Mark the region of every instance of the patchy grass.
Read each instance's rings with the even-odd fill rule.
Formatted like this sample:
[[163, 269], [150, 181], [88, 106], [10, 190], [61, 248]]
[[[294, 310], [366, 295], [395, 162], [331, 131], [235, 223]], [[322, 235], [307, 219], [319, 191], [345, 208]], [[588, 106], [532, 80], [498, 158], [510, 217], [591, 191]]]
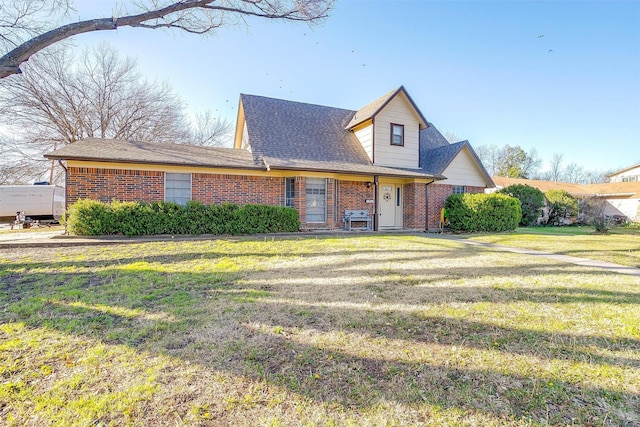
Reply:
[[63, 233], [65, 229], [63, 225], [58, 224], [46, 225], [35, 225], [29, 228], [25, 229], [16, 227], [12, 231], [10, 228], [10, 224], [0, 224], [0, 234], [19, 234], [26, 233], [41, 232], [45, 231], [50, 232], [58, 232]]
[[638, 425], [640, 415], [640, 279], [548, 260], [492, 251], [455, 242], [419, 236], [368, 236], [333, 238], [249, 239], [134, 244], [75, 248], [14, 250], [0, 255], [0, 419], [4, 425], [154, 425], [339, 426], [450, 425], [459, 426]]
[[592, 227], [532, 227], [530, 228], [519, 228], [515, 233], [491, 234], [479, 234], [461, 235], [460, 237], [484, 242], [543, 251], [609, 262], [632, 267], [640, 267], [640, 230], [619, 227], [612, 230], [608, 235], [594, 234]]

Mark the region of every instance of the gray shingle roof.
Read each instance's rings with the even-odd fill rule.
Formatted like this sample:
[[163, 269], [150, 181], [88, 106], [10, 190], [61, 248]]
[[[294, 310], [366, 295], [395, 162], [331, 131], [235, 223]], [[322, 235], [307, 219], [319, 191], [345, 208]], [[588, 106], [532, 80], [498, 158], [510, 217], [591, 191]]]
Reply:
[[263, 160], [270, 168], [279, 169], [328, 171], [332, 172], [374, 174], [390, 176], [433, 178], [421, 170], [410, 171], [371, 165], [370, 159], [353, 133], [345, 129], [355, 112], [349, 110], [251, 95], [241, 94], [241, 101], [247, 126], [252, 153], [256, 162]]
[[295, 159], [279, 159], [264, 157], [265, 164], [270, 168], [284, 170], [300, 170], [326, 172], [335, 172], [349, 174], [359, 174], [414, 178], [423, 178], [427, 179], [438, 178], [443, 179], [443, 176], [430, 174], [420, 170], [403, 169], [379, 166], [368, 164], [359, 164], [331, 161], [333, 162], [318, 161]]
[[[442, 175], [449, 165], [462, 150], [466, 147], [477, 164], [487, 184], [488, 189], [495, 186], [490, 176], [482, 164], [479, 158], [468, 141], [461, 141], [456, 143], [450, 144], [446, 140], [432, 124], [431, 127], [420, 133], [420, 167], [423, 172], [436, 175]], [[433, 133], [428, 134], [422, 135], [426, 130]], [[435, 128], [435, 133], [432, 132]]]
[[353, 134], [343, 130], [355, 112], [349, 110], [243, 94], [241, 100], [244, 111], [252, 151], [255, 157], [262, 156], [271, 158], [275, 165], [282, 159], [292, 159], [312, 161], [337, 162], [365, 165], [369, 164], [368, 156]]
[[419, 141], [421, 150], [428, 150], [450, 145], [449, 141], [446, 139], [432, 123], [428, 123], [428, 128], [421, 130], [419, 134]]
[[429, 124], [403, 86], [400, 86], [379, 98], [357, 111], [353, 116], [346, 128], [351, 129], [359, 124], [364, 122], [367, 120], [372, 118], [386, 106], [388, 102], [396, 96], [401, 91], [407, 98], [423, 122], [428, 125]]
[[456, 156], [468, 142], [464, 141], [453, 144], [449, 144], [430, 149], [427, 149], [425, 145], [421, 144], [420, 149], [420, 167], [423, 171], [437, 174], [441, 174]]
[[[394, 96], [401, 90], [413, 104], [404, 88], [400, 87], [386, 94], [358, 112], [350, 110], [244, 94], [240, 96], [252, 151], [225, 148], [203, 147], [165, 143], [151, 143], [132, 141], [92, 139], [82, 140], [45, 155], [48, 159], [82, 160], [91, 161], [156, 164], [262, 170], [274, 169], [319, 171], [387, 176], [443, 179], [442, 173], [464, 146], [468, 146], [479, 165], [480, 161], [467, 141], [450, 145], [434, 125], [426, 122], [429, 127], [420, 131], [420, 168], [416, 170], [385, 167], [373, 165], [354, 133], [348, 130], [356, 114], [374, 115]], [[492, 179], [484, 172], [489, 183]]]
[[214, 167], [265, 170], [264, 165], [255, 163], [251, 154], [246, 150], [233, 150], [228, 148], [204, 147], [167, 143], [154, 143], [107, 139], [90, 138], [70, 144], [44, 156], [50, 159], [79, 160], [108, 162], [141, 163], [194, 166], [201, 167]]

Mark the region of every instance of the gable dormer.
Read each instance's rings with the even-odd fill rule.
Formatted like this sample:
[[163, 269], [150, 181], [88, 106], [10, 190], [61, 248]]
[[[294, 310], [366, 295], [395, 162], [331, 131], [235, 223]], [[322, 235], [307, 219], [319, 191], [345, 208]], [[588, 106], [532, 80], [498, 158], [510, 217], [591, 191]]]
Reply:
[[373, 164], [383, 166], [406, 168], [419, 168], [419, 138], [420, 130], [427, 128], [429, 124], [402, 85], [356, 112], [346, 129], [352, 131], [360, 142]]

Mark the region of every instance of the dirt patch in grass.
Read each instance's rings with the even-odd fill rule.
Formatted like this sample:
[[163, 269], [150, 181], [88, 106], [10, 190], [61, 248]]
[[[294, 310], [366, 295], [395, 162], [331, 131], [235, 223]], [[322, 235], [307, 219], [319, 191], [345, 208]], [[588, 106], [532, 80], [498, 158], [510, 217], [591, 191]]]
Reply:
[[516, 254], [499, 253], [454, 242], [419, 236], [389, 236], [279, 239], [242, 239], [190, 242], [164, 242], [115, 246], [17, 251], [0, 255], [0, 417], [7, 425], [94, 424], [139, 425], [248, 425], [632, 425], [640, 423], [640, 279]]

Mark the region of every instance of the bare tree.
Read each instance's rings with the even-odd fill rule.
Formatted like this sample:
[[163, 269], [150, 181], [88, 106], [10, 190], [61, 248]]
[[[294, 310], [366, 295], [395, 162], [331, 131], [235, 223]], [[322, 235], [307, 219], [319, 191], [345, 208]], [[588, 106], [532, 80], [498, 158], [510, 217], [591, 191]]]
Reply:
[[546, 176], [547, 180], [555, 182], [562, 181], [563, 175], [562, 163], [563, 161], [563, 155], [558, 153], [554, 153], [550, 163], [550, 168]]
[[4, 54], [0, 59], [0, 78], [21, 73], [20, 66], [33, 55], [47, 47], [76, 35], [99, 30], [115, 30], [122, 27], [133, 27], [151, 29], [165, 28], [178, 29], [197, 34], [211, 34], [221, 27], [242, 22], [245, 17], [257, 17], [290, 21], [314, 22], [326, 17], [335, 0], [151, 0], [131, 1], [131, 6], [121, 5], [117, 16], [67, 23], [51, 29], [50, 24], [65, 16], [69, 10], [72, 0], [0, 0], [0, 41]]
[[565, 167], [563, 177], [563, 181], [571, 183], [584, 183], [585, 179], [585, 172], [583, 167], [574, 162], [569, 164]]
[[233, 129], [233, 125], [229, 120], [214, 116], [209, 110], [203, 113], [196, 113], [194, 122], [192, 124], [192, 131], [188, 142], [190, 145], [209, 146], [221, 146], [230, 145], [231, 141], [227, 139]]
[[481, 145], [476, 148], [476, 152], [488, 173], [493, 176], [496, 175], [497, 166], [499, 157], [500, 148], [493, 144], [489, 145]]
[[[17, 136], [11, 147], [11, 152], [19, 156], [21, 161], [31, 164], [40, 162], [42, 169], [42, 154], [78, 140], [92, 137], [99, 138], [130, 139], [154, 142], [170, 142], [187, 143], [196, 137], [196, 143], [216, 144], [229, 131], [229, 127], [219, 126], [197, 126], [193, 132], [184, 111], [185, 105], [167, 83], [144, 80], [132, 59], [120, 57], [117, 52], [106, 44], [101, 44], [93, 49], [84, 51], [79, 61], [74, 62], [69, 50], [60, 45], [41, 52], [25, 65], [27, 71], [21, 79], [7, 79], [0, 81], [0, 124]], [[49, 181], [55, 179], [52, 163]], [[209, 114], [203, 114], [207, 120], [214, 121]]]
[[460, 141], [461, 140], [454, 132], [446, 131], [443, 136], [449, 143], [455, 143]]

